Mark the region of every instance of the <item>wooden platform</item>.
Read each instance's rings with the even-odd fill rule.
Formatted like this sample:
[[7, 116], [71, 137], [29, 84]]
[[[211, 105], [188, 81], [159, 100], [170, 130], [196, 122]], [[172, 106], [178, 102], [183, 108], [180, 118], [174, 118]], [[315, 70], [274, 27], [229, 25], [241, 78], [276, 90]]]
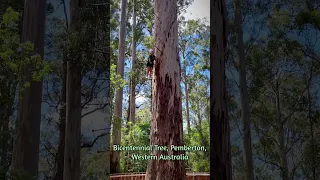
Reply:
[[[145, 173], [127, 173], [123, 174], [114, 174], [110, 176], [110, 180], [145, 180]], [[187, 177], [186, 180], [210, 180], [210, 174], [208, 173], [186, 173]]]

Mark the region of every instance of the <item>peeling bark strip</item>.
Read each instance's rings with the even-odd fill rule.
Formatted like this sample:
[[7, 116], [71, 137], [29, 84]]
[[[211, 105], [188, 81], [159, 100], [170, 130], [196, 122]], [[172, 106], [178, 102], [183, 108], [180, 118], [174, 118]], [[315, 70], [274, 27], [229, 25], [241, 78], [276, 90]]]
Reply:
[[[152, 111], [151, 134], [151, 144], [155, 146], [155, 144], [164, 146], [177, 145], [183, 145], [182, 136], [182, 110], [180, 84], [180, 66], [177, 60], [178, 56], [178, 34], [177, 11], [177, 0], [155, 0], [155, 21], [156, 47], [161, 47], [161, 52], [155, 50], [156, 54], [154, 54], [162, 60], [155, 62], [155, 68], [152, 86]], [[166, 161], [153, 160], [149, 161], [146, 179], [151, 180], [185, 180], [184, 162], [175, 160], [173, 161]], [[176, 155], [183, 154], [186, 152], [180, 151], [169, 151], [168, 152], [164, 151], [153, 151], [152, 154], [158, 156], [161, 154]], [[160, 40], [166, 40], [163, 42]]]
[[[15, 173], [20, 173], [37, 178], [38, 174], [39, 147], [40, 139], [41, 101], [42, 103], [42, 80], [37, 82], [31, 80], [31, 71], [32, 67], [30, 65], [26, 65], [23, 72], [24, 76], [20, 83], [21, 86], [26, 82], [30, 82], [30, 88], [25, 89], [22, 94], [22, 98], [19, 101], [16, 125], [15, 130], [15, 136], [13, 149], [11, 170]], [[46, 0], [39, 0], [35, 1], [27, 0], [25, 2], [23, 20], [23, 29], [21, 41], [24, 42], [29, 41], [34, 44], [35, 52], [43, 57], [44, 51], [44, 36], [45, 14], [45, 10]]]
[[231, 154], [230, 133], [227, 105], [225, 76], [225, 66], [226, 50], [228, 30], [227, 32], [226, 6], [224, 0], [212, 0], [210, 6], [210, 29], [211, 33], [210, 40], [210, 94], [211, 97], [210, 102], [210, 179], [215, 180], [231, 180], [232, 178]]

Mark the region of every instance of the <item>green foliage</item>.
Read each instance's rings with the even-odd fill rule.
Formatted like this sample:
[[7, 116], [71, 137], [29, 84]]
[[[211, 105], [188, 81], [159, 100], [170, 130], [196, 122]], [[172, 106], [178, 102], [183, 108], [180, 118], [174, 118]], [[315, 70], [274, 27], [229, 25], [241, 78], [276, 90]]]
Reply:
[[[31, 74], [31, 81], [40, 81], [44, 75], [51, 71], [50, 64], [42, 60], [39, 54], [34, 54], [34, 47], [32, 43], [28, 42], [20, 43], [20, 36], [18, 33], [18, 27], [19, 13], [15, 12], [12, 8], [8, 8], [3, 16], [2, 20], [0, 24], [0, 55], [2, 70], [0, 73], [8, 79], [17, 80], [22, 78], [23, 67], [28, 66], [32, 67]], [[30, 81], [26, 81], [22, 87], [22, 90], [30, 85]]]
[[[1, 106], [0, 119], [0, 129], [3, 129], [0, 138], [1, 143], [7, 148], [1, 146], [1, 152], [3, 151], [6, 155], [2, 158], [8, 158], [8, 162], [10, 159], [9, 155], [11, 152], [11, 133], [10, 122], [15, 111], [16, 91], [19, 82], [21, 83], [19, 90], [20, 95], [25, 89], [30, 87], [33, 81], [40, 81], [51, 69], [50, 64], [42, 59], [40, 55], [36, 54], [33, 44], [30, 42], [25, 42], [21, 43], [20, 36], [20, 14], [10, 7], [0, 16], [0, 83], [0, 102]], [[22, 172], [13, 174], [11, 179], [19, 179], [23, 180], [34, 179], [29, 177]], [[26, 71], [26, 67], [30, 67], [30, 71]], [[3, 169], [1, 170], [7, 172], [9, 169]], [[2, 164], [6, 166], [7, 162]]]
[[86, 150], [84, 150], [81, 152], [83, 155], [81, 160], [82, 168], [85, 170], [82, 175], [81, 180], [107, 180], [106, 173], [106, 167], [110, 165], [108, 163], [110, 159], [110, 155], [108, 158], [108, 153], [104, 152], [90, 152]]
[[111, 86], [114, 90], [114, 92], [119, 89], [123, 87], [126, 83], [126, 82], [123, 78], [122, 79], [120, 75], [116, 73], [116, 65], [114, 64], [112, 64], [110, 70], [110, 76]]
[[[127, 146], [148, 146], [150, 143], [150, 125], [151, 115], [149, 111], [150, 107], [146, 106], [144, 108], [136, 112], [137, 114], [136, 113], [137, 122], [133, 125], [132, 122], [128, 122], [126, 127], [121, 131], [125, 132], [122, 135], [122, 145]], [[121, 169], [122, 169], [126, 172], [145, 172], [147, 168], [147, 161], [139, 160], [132, 160], [131, 155], [134, 154], [144, 155], [148, 155], [151, 153], [148, 151], [123, 151], [121, 157]]]
[[210, 167], [209, 152], [210, 151], [209, 140], [210, 135], [209, 132], [209, 121], [205, 120], [207, 121], [204, 121], [200, 129], [199, 125], [198, 127], [191, 128], [191, 132], [187, 134], [184, 138], [185, 138], [185, 143], [189, 146], [205, 146], [205, 147], [207, 151], [196, 151], [186, 152], [189, 157], [189, 159], [187, 163], [187, 171], [198, 172], [208, 172], [210, 171]]
[[291, 21], [289, 12], [284, 10], [275, 10], [272, 15], [272, 16], [269, 21], [269, 28], [272, 33], [276, 33], [279, 34], [284, 33], [288, 30]]
[[295, 17], [295, 21], [298, 26], [301, 27], [302, 27], [308, 24], [312, 25], [318, 29], [320, 29], [320, 11], [316, 9], [317, 10], [307, 11], [303, 11], [299, 12], [299, 14]]

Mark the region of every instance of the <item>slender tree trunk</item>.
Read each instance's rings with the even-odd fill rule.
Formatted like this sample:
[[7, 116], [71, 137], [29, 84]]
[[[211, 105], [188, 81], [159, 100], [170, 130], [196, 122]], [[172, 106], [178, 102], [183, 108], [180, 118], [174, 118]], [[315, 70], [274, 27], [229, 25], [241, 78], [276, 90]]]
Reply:
[[135, 102], [135, 97], [136, 99], [135, 92], [135, 88], [136, 86], [135, 81], [136, 77], [135, 73], [136, 55], [136, 7], [135, 9], [136, 5], [135, 0], [133, 0], [133, 20], [132, 29], [133, 33], [132, 40], [132, 67], [131, 71], [133, 74], [133, 76], [131, 80], [130, 95], [130, 121], [134, 123], [135, 121], [135, 107], [136, 109]]
[[184, 62], [185, 60], [183, 68], [184, 74], [184, 84], [185, 88], [186, 104], [186, 111], [187, 115], [186, 113], [187, 118], [186, 116], [187, 122], [187, 131], [189, 134], [191, 130], [190, 129], [190, 120], [189, 105], [189, 98], [188, 89], [189, 91], [188, 86], [188, 79], [186, 69], [186, 60], [184, 57]]
[[[12, 168], [13, 173], [22, 173], [37, 178], [38, 176], [38, 167], [39, 153], [40, 133], [41, 112], [42, 94], [42, 80], [38, 81], [33, 81], [31, 75], [32, 65], [26, 65], [23, 72], [24, 76], [20, 82], [20, 87], [27, 82], [30, 82], [30, 87], [23, 90], [21, 98], [19, 100], [17, 117], [15, 130], [15, 134], [12, 158]], [[46, 0], [40, 0], [36, 1], [26, 0], [24, 5], [24, 16], [23, 21], [22, 42], [30, 41], [34, 44], [35, 52], [39, 54], [43, 59], [44, 50], [45, 12]]]
[[[199, 136], [201, 140], [200, 141], [200, 145], [205, 147], [209, 147], [209, 142], [207, 138], [205, 137], [204, 137], [202, 129], [202, 121], [200, 107], [200, 101], [198, 100], [196, 105], [197, 107], [197, 112], [198, 124], [196, 125], [197, 131], [198, 129]], [[205, 156], [206, 154], [209, 155], [209, 152], [204, 152]]]
[[63, 64], [63, 74], [61, 94], [61, 104], [60, 113], [59, 132], [59, 143], [57, 157], [57, 171], [55, 179], [58, 180], [63, 180], [64, 163], [64, 159], [65, 141], [65, 133], [66, 113], [66, 91], [67, 71], [67, 65], [66, 60]]
[[[182, 106], [181, 102], [180, 73], [180, 66], [178, 48], [178, 43], [177, 0], [155, 0], [155, 25], [156, 45], [161, 51], [161, 52], [155, 49], [155, 55], [161, 60], [155, 61], [155, 66], [154, 75], [152, 81], [152, 111], [151, 134], [151, 144], [156, 145], [167, 146], [169, 151], [156, 151], [154, 148], [152, 154], [160, 158], [160, 154], [165, 155], [177, 155], [184, 154], [184, 151], [171, 151], [171, 145], [179, 146], [183, 145], [182, 130]], [[150, 160], [148, 166], [146, 178], [148, 180], [185, 180], [185, 176], [184, 161], [176, 160], [167, 161], [157, 159], [159, 160]]]
[[198, 99], [196, 106], [197, 106], [197, 110], [198, 124], [200, 130], [202, 130], [202, 120], [201, 116], [200, 107], [199, 101]]
[[188, 88], [187, 77], [185, 74], [185, 80], [184, 82], [185, 88], [186, 104], [186, 110], [187, 116], [186, 114], [187, 118], [187, 130], [189, 134], [191, 130], [189, 129], [191, 129], [190, 120], [189, 104], [189, 99]]
[[312, 114], [312, 107], [311, 90], [311, 84], [313, 76], [313, 63], [310, 69], [310, 75], [308, 81], [308, 90], [307, 88], [308, 96], [308, 117], [310, 124], [311, 143], [312, 153], [312, 179], [315, 180], [316, 180], [317, 176], [316, 172], [317, 170], [317, 163], [316, 156], [317, 156], [315, 144], [314, 133], [314, 129], [313, 129], [314, 124], [313, 119], [314, 121]]
[[243, 38], [242, 22], [241, 5], [241, 0], [235, 0], [235, 19], [236, 23], [237, 45], [237, 50], [239, 63], [240, 67], [239, 74], [240, 90], [241, 112], [241, 117], [243, 124], [243, 130], [244, 138], [243, 136], [244, 158], [245, 170], [246, 176], [246, 180], [253, 180], [254, 178], [254, 172], [252, 156], [251, 137], [251, 129], [250, 127], [251, 123], [250, 110], [248, 92], [247, 88], [246, 71], [246, 62], [244, 45]]
[[310, 72], [310, 76], [308, 80], [308, 87], [307, 91], [308, 95], [308, 117], [310, 125], [311, 142], [312, 154], [312, 166], [311, 164], [312, 170], [312, 179], [315, 180], [316, 180], [317, 176], [316, 175], [317, 166], [316, 157], [317, 156], [314, 137], [314, 132], [313, 125], [314, 127], [312, 112], [312, 106], [311, 91], [311, 87], [312, 75], [313, 75], [312, 71], [312, 67], [311, 66]]
[[210, 40], [210, 101], [210, 173], [211, 179], [218, 180], [232, 180], [231, 146], [230, 143], [230, 131], [227, 104], [227, 98], [225, 76], [225, 69], [226, 51], [228, 31], [227, 28], [227, 16], [225, 0], [213, 0], [210, 5], [210, 29], [211, 33]]
[[282, 179], [285, 180], [289, 180], [289, 173], [287, 161], [287, 157], [285, 141], [285, 132], [284, 123], [282, 120], [281, 114], [280, 95], [278, 79], [276, 77], [276, 108], [278, 124], [278, 129], [279, 145], [279, 147], [280, 167]]
[[[59, 143], [57, 157], [56, 161], [57, 169], [55, 180], [63, 180], [64, 164], [64, 159], [65, 143], [65, 139], [66, 109], [66, 93], [67, 87], [66, 89], [67, 73], [67, 63], [68, 55], [66, 52], [63, 57], [63, 74], [61, 94], [61, 104], [60, 111], [59, 134]], [[63, 3], [64, 11], [64, 15], [65, 17], [67, 32], [69, 28], [68, 23], [68, 17], [66, 11], [66, 4], [65, 0], [62, 0], [61, 3]]]
[[[125, 47], [125, 39], [126, 17], [126, 12], [127, 0], [122, 0], [121, 11], [121, 19], [119, 43], [119, 55], [117, 65], [117, 74], [119, 74], [123, 79], [124, 75], [124, 69]], [[123, 92], [123, 88], [120, 88], [116, 93], [116, 98], [115, 117], [113, 127], [112, 137], [113, 139], [113, 145], [120, 145], [121, 143], [121, 135], [122, 113], [122, 108]], [[120, 152], [118, 151], [112, 151], [111, 169], [111, 173], [116, 173], [120, 172]]]
[[[81, 125], [81, 82], [82, 78], [81, 73], [81, 59], [81, 52], [73, 47], [69, 48], [69, 55], [67, 65], [67, 70], [66, 103], [66, 115], [65, 138], [64, 165], [63, 180], [80, 180], [80, 147]], [[70, 32], [76, 34], [81, 30], [80, 7], [84, 4], [83, 0], [70, 0]], [[73, 35], [72, 38], [76, 38]]]
[[107, 61], [106, 66], [106, 87], [107, 85], [106, 92], [107, 105], [106, 108], [106, 134], [107, 132], [106, 141], [106, 156], [107, 160], [106, 167], [106, 178], [107, 180], [110, 179], [110, 141], [111, 121], [111, 92], [110, 70], [111, 63], [110, 52], [110, 27], [111, 11], [110, 0], [106, 0], [107, 6], [106, 4], [107, 23], [106, 21], [107, 26], [106, 33], [106, 45], [107, 53], [105, 53], [105, 55], [104, 59]]

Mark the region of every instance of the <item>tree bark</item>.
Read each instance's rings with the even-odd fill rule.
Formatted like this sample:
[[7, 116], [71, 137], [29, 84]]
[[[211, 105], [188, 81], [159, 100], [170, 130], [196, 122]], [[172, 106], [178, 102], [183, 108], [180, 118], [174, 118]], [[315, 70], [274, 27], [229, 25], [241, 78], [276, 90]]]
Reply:
[[[124, 75], [124, 69], [125, 47], [125, 40], [126, 16], [126, 12], [127, 0], [122, 0], [121, 11], [121, 18], [119, 44], [119, 53], [117, 65], [117, 74], [119, 74], [123, 79]], [[120, 145], [121, 143], [121, 135], [122, 113], [122, 108], [123, 92], [123, 88], [120, 88], [116, 93], [116, 98], [115, 117], [113, 127], [112, 137], [113, 139], [113, 145]], [[112, 151], [111, 169], [111, 173], [119, 173], [120, 171], [120, 152], [118, 151]]]
[[199, 130], [202, 130], [202, 121], [200, 107], [200, 99], [198, 99], [196, 103], [198, 104], [196, 104], [197, 108], [197, 114], [196, 112], [198, 119], [198, 124]]
[[251, 136], [251, 129], [250, 127], [251, 123], [250, 110], [248, 92], [247, 88], [246, 71], [246, 65], [245, 52], [243, 38], [242, 20], [241, 7], [241, 0], [236, 0], [235, 3], [235, 21], [236, 25], [237, 43], [237, 51], [240, 69], [239, 70], [240, 93], [241, 109], [241, 117], [243, 124], [243, 135], [244, 159], [246, 180], [253, 180], [254, 178], [254, 173], [252, 157]]
[[189, 99], [188, 88], [187, 77], [186, 74], [184, 79], [186, 80], [184, 82], [185, 88], [186, 104], [186, 110], [187, 116], [186, 114], [187, 118], [187, 132], [189, 133], [191, 132], [190, 128], [191, 129], [190, 119], [189, 104]]
[[[31, 75], [32, 65], [25, 65], [23, 72], [24, 76], [20, 82], [20, 87], [27, 82], [30, 82], [30, 87], [23, 90], [21, 98], [19, 100], [17, 117], [15, 130], [15, 134], [12, 158], [12, 168], [13, 173], [22, 173], [35, 178], [38, 178], [38, 166], [39, 154], [40, 132], [41, 112], [42, 96], [42, 80], [38, 81], [33, 81]], [[31, 41], [34, 45], [34, 51], [43, 58], [44, 50], [44, 42], [45, 12], [46, 0], [40, 0], [36, 1], [26, 0], [24, 6], [23, 28], [21, 42]]]
[[[155, 49], [155, 54], [160, 60], [156, 60], [154, 74], [152, 81], [152, 111], [151, 134], [151, 144], [153, 145], [167, 146], [169, 151], [157, 151], [153, 149], [152, 154], [157, 156], [159, 158], [160, 154], [167, 155], [177, 155], [184, 154], [184, 151], [171, 151], [171, 145], [179, 146], [183, 145], [182, 130], [182, 112], [180, 80], [180, 66], [178, 48], [178, 43], [177, 0], [155, 0], [155, 36], [156, 45], [161, 51]], [[161, 160], [150, 160], [148, 166], [146, 178], [148, 180], [185, 180], [185, 176], [184, 161], [180, 160]]]
[[312, 90], [311, 82], [313, 78], [313, 63], [310, 69], [310, 75], [308, 79], [307, 95], [308, 99], [308, 116], [310, 129], [311, 139], [312, 158], [311, 168], [312, 170], [312, 179], [315, 180], [317, 179], [317, 162], [316, 158], [317, 158], [316, 146], [314, 136], [314, 120], [312, 114], [313, 113], [312, 109], [312, 105], [311, 88]]
[[106, 33], [106, 45], [107, 53], [105, 53], [104, 58], [107, 61], [106, 66], [106, 87], [106, 97], [107, 101], [106, 112], [106, 134], [107, 132], [106, 141], [106, 156], [107, 160], [106, 169], [106, 178], [107, 180], [110, 179], [110, 141], [111, 121], [111, 90], [110, 71], [111, 64], [110, 51], [110, 28], [111, 11], [110, 0], [106, 0], [107, 6], [106, 4], [107, 23], [106, 21], [107, 26]]
[[57, 157], [57, 172], [55, 178], [57, 180], [63, 180], [64, 164], [64, 160], [65, 140], [65, 136], [66, 116], [66, 90], [67, 72], [67, 67], [66, 69], [67, 64], [66, 61], [64, 61], [63, 66], [63, 75], [61, 93], [61, 104], [60, 113], [59, 132], [59, 143]]
[[[80, 180], [80, 147], [81, 125], [81, 82], [82, 78], [81, 73], [81, 52], [77, 52], [80, 50], [72, 47], [69, 50], [69, 55], [68, 59], [67, 66], [66, 107], [66, 115], [65, 138], [64, 165], [63, 180]], [[70, 25], [69, 25], [71, 33], [77, 33], [81, 30], [80, 7], [84, 4], [83, 0], [71, 0], [70, 3]]]
[[135, 76], [136, 52], [136, 10], [135, 6], [136, 6], [135, 0], [133, 0], [133, 19], [132, 30], [133, 34], [132, 39], [132, 67], [131, 71], [133, 75], [131, 79], [130, 96], [130, 114], [129, 112], [130, 117], [129, 120], [134, 123], [135, 121], [135, 107], [136, 109], [135, 102], [135, 88], [136, 86], [135, 81], [136, 77]]
[[289, 180], [289, 171], [287, 161], [287, 149], [285, 143], [285, 132], [284, 123], [282, 120], [281, 114], [280, 95], [280, 86], [278, 81], [278, 77], [276, 77], [276, 108], [278, 125], [278, 129], [279, 147], [280, 167], [281, 175], [283, 180]]
[[[186, 69], [187, 65], [185, 57], [184, 58], [184, 63], [183, 67], [184, 75], [184, 80], [185, 92], [186, 100], [185, 98], [186, 102], [186, 114], [187, 112], [186, 116], [188, 117], [186, 117], [187, 121], [187, 132], [190, 133], [191, 131], [190, 120], [189, 105], [189, 100], [188, 85], [188, 79]], [[183, 55], [184, 57], [184, 52]]]
[[228, 116], [226, 87], [225, 76], [225, 69], [226, 51], [228, 31], [227, 28], [227, 17], [225, 1], [223, 0], [213, 0], [210, 5], [210, 29], [211, 33], [210, 40], [210, 95], [210, 103], [210, 173], [211, 179], [218, 180], [232, 180], [231, 152], [230, 135], [230, 130]]

